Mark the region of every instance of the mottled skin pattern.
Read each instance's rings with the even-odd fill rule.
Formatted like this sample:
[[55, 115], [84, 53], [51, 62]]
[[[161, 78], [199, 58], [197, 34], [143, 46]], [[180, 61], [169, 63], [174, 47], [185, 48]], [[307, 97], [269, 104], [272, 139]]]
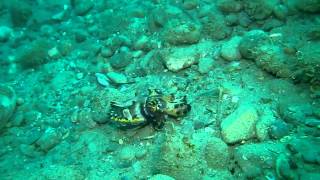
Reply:
[[149, 89], [149, 94], [144, 100], [140, 102], [136, 101], [132, 101], [130, 105], [125, 106], [121, 106], [121, 105], [115, 102], [111, 102], [110, 119], [114, 122], [122, 127], [129, 128], [139, 127], [143, 127], [146, 125], [151, 124], [156, 129], [161, 129], [163, 126], [165, 121], [168, 116], [175, 118], [184, 116], [191, 110], [191, 106], [187, 103], [186, 96], [180, 98], [176, 98], [173, 94], [165, 95], [160, 91], [156, 89]]

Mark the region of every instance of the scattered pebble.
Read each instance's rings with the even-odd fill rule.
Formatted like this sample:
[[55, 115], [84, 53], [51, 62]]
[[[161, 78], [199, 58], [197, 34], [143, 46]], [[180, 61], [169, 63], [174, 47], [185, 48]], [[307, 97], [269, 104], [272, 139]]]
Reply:
[[120, 145], [124, 144], [124, 141], [121, 139], [119, 139], [118, 142]]
[[105, 87], [106, 87], [110, 86], [107, 76], [101, 73], [95, 73], [95, 75], [99, 84]]
[[76, 76], [77, 79], [79, 80], [83, 78], [84, 76], [84, 74], [82, 73], [77, 73]]
[[55, 48], [50, 49], [48, 52], [49, 57], [54, 58], [55, 58], [59, 57], [60, 53], [57, 47], [53, 47]]

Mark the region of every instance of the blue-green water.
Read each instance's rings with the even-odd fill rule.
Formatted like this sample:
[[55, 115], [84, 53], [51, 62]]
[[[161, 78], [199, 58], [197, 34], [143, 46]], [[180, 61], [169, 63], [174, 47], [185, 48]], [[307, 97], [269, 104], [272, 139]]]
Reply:
[[62, 0], [58, 1], [30, 0], [0, 0], [0, 179], [18, 179], [133, 180], [137, 179], [166, 180], [195, 180], [199, 179], [210, 180], [252, 179], [263, 180], [320, 180], [320, 0], [143, 0]]

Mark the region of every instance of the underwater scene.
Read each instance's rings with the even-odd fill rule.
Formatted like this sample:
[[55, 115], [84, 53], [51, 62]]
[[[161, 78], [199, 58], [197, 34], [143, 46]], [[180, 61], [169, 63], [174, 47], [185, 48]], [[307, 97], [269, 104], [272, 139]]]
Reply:
[[320, 0], [55, 0], [0, 0], [0, 180], [209, 180], [320, 180]]

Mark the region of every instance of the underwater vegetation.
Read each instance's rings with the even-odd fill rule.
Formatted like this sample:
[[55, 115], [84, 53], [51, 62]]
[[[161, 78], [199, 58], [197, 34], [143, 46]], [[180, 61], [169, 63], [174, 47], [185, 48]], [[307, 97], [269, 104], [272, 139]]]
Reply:
[[301, 180], [320, 180], [320, 0], [93, 0], [62, 0], [58, 1], [30, 0], [1, 0], [0, 8], [0, 180], [19, 179], [64, 179], [83, 180], [87, 179], [138, 180], [230, 180], [234, 179]]

